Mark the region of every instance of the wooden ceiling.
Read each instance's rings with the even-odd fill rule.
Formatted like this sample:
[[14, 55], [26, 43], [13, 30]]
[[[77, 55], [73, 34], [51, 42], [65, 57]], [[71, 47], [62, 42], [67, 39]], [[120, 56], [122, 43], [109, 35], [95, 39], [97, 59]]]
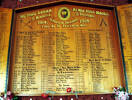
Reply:
[[[60, 1], [58, 0], [0, 0], [0, 7], [11, 8], [19, 8], [29, 6], [38, 4], [51, 2], [56, 1]], [[132, 0], [70, 0], [73, 1], [77, 1], [86, 2], [99, 4], [112, 5], [116, 5], [117, 6], [118, 5], [127, 4], [132, 2]]]

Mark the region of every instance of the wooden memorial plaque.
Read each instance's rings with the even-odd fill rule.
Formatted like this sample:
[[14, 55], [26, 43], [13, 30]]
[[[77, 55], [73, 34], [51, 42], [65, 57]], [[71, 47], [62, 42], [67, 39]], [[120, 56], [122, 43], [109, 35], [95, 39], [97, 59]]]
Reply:
[[[113, 88], [115, 87], [124, 86], [128, 87], [129, 93], [132, 93], [132, 67], [132, 52], [131, 29], [132, 23], [131, 17], [132, 5], [121, 6], [117, 8], [119, 19], [122, 38], [123, 48], [123, 52], [121, 52], [120, 42], [116, 20], [115, 11], [115, 7], [100, 5], [81, 3], [79, 2], [67, 1], [52, 2], [54, 3], [45, 4], [14, 10], [15, 17], [11, 27], [12, 10], [0, 8], [0, 22], [1, 20], [0, 29], [0, 92], [4, 92], [7, 88], [8, 77], [9, 77], [9, 81], [8, 89], [14, 93], [19, 96], [38, 96], [42, 93], [51, 93], [51, 95], [72, 95], [76, 93], [80, 95], [95, 94], [100, 94], [113, 93]], [[122, 58], [122, 53], [124, 54], [125, 62], [125, 67], [124, 67]], [[14, 30], [13, 31], [10, 37], [10, 29]], [[10, 62], [8, 69], [9, 57], [10, 55]], [[67, 92], [67, 89], [71, 89], [71, 92]], [[11, 36], [11, 42], [9, 44], [9, 40]], [[9, 76], [8, 76], [8, 72], [9, 68], [10, 70]]]
[[113, 87], [124, 86], [124, 78], [122, 60], [117, 29], [115, 17], [114, 12], [111, 7], [104, 7], [94, 6], [92, 7], [79, 5], [73, 2], [72, 4], [67, 3], [63, 4], [50, 5], [43, 5], [43, 6], [20, 9], [16, 10], [15, 17], [15, 23], [14, 27], [11, 58], [11, 62], [10, 67], [11, 67], [10, 78], [10, 82], [11, 86], [9, 88], [11, 91], [19, 95], [39, 95], [48, 91], [51, 91], [55, 93], [55, 95], [71, 95], [71, 93], [67, 93], [67, 88], [71, 88], [72, 90], [77, 92], [81, 95], [90, 94], [109, 93], [113, 93]]
[[6, 91], [7, 80], [6, 78], [8, 75], [7, 66], [8, 68], [8, 57], [9, 45], [10, 31], [11, 27], [12, 11], [13, 10], [9, 9], [0, 8], [0, 93]]
[[124, 5], [117, 7], [119, 21], [121, 33], [121, 37], [123, 46], [123, 52], [125, 61], [126, 73], [127, 80], [128, 82], [127, 81], [128, 89], [129, 93], [132, 93], [132, 4], [128, 4], [130, 5]]

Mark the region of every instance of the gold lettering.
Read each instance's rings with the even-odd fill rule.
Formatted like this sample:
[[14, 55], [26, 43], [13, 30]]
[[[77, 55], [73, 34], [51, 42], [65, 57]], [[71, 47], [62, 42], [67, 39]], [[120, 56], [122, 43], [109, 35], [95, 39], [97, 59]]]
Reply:
[[103, 15], [108, 16], [109, 14], [105, 12], [97, 11], [96, 10], [96, 14], [99, 15]]
[[39, 19], [39, 16], [36, 16], [36, 20]]
[[82, 19], [81, 18], [80, 23], [89, 23], [90, 22], [89, 19]]
[[52, 12], [52, 9], [48, 9], [46, 10], [38, 11], [38, 14], [43, 14]]
[[75, 8], [73, 8], [73, 11], [77, 11], [77, 9]]
[[28, 17], [36, 16], [36, 13], [29, 13], [31, 14], [27, 14], [27, 18]]
[[86, 10], [86, 13], [93, 13], [94, 15], [95, 11], [91, 10]]
[[26, 16], [25, 15], [21, 15], [20, 18], [26, 18]]
[[74, 23], [78, 21], [78, 19], [75, 19], [71, 21], [66, 21], [65, 24], [70, 24]]
[[80, 13], [80, 16], [84, 16], [94, 18], [92, 17], [96, 17], [93, 15], [84, 13]]
[[95, 14], [95, 11], [94, 10], [84, 9], [76, 8], [71, 9], [75, 12], [85, 13], [83, 12]]
[[38, 24], [47, 24], [47, 21], [38, 21]]
[[57, 28], [60, 28], [60, 25], [57, 24]]
[[61, 22], [55, 20], [51, 18], [50, 17], [50, 21], [56, 24], [63, 24], [65, 23], [61, 21]]
[[40, 16], [36, 16], [36, 20], [39, 19], [45, 18], [46, 17], [50, 17], [52, 15], [48, 14], [47, 14]]
[[84, 12], [86, 11], [82, 9], [78, 9], [79, 12]]
[[50, 26], [46, 25], [42, 25], [42, 28], [50, 28]]
[[61, 27], [65, 28], [63, 27], [79, 27], [79, 25], [65, 25], [65, 24]]
[[80, 24], [80, 27], [86, 27], [86, 25], [84, 24]]

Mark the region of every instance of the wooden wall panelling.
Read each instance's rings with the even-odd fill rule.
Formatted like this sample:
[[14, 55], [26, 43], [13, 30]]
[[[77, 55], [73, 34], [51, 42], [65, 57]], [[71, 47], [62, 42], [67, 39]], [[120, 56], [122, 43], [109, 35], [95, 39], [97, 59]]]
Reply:
[[[111, 100], [112, 100], [111, 97], [111, 95], [93, 95], [95, 96], [79, 96], [80, 98], [78, 99], [82, 100], [80, 99], [85, 100], [90, 100], [95, 99], [96, 100], [100, 100], [102, 96], [103, 96], [103, 98], [107, 99], [108, 100], [108, 99]], [[70, 98], [72, 98], [76, 99], [75, 96], [69, 96], [67, 97], [61, 97], [64, 98], [62, 99], [67, 100], [67, 98], [70, 100]], [[36, 99], [37, 98], [37, 100], [38, 100], [40, 99], [41, 100], [42, 98], [42, 97], [33, 97], [32, 96], [33, 100], [36, 100]], [[29, 97], [22, 97], [22, 100], [29, 100]], [[36, 4], [32, 2], [30, 2], [25, 5], [23, 6], [25, 6], [32, 4]], [[55, 97], [55, 100], [59, 100], [57, 99], [62, 98], [60, 97]], [[100, 1], [104, 3], [106, 2]], [[130, 98], [131, 98], [131, 97], [130, 96]]]

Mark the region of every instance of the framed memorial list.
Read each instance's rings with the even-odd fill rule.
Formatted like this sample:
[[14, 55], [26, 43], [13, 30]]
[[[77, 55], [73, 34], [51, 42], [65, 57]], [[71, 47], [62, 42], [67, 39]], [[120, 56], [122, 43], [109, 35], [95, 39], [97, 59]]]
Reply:
[[8, 64], [9, 66], [8, 62], [9, 58], [8, 60], [9, 56], [8, 57], [9, 48], [9, 42], [10, 34], [11, 24], [12, 14], [12, 10], [8, 9], [0, 8], [0, 93], [5, 91], [5, 90], [7, 87], [7, 81], [8, 73], [7, 75], [8, 69]]
[[118, 13], [119, 22], [120, 26], [121, 33], [123, 48], [124, 59], [125, 63], [126, 71], [127, 83], [126, 81], [128, 88], [127, 86], [129, 93], [132, 93], [132, 4], [127, 4], [129, 5], [124, 5], [117, 7]]
[[78, 2], [70, 1], [59, 1], [46, 4], [38, 5], [20, 9], [15, 9], [14, 12], [13, 28], [12, 35], [10, 35], [11, 39], [10, 43], [10, 47], [11, 51], [9, 55], [10, 56], [9, 71], [9, 77], [8, 89], [17, 95], [22, 96], [31, 95], [35, 96], [37, 95], [41, 95], [41, 93], [51, 92], [55, 95], [72, 95], [72, 93], [67, 93], [67, 89], [71, 89], [72, 91], [77, 93], [81, 95], [94, 94], [100, 94], [113, 93], [113, 88], [126, 85], [125, 80], [126, 72], [124, 73], [125, 69], [123, 61], [123, 53], [121, 49], [121, 44], [115, 11], [115, 7], [100, 5], [90, 4]]

